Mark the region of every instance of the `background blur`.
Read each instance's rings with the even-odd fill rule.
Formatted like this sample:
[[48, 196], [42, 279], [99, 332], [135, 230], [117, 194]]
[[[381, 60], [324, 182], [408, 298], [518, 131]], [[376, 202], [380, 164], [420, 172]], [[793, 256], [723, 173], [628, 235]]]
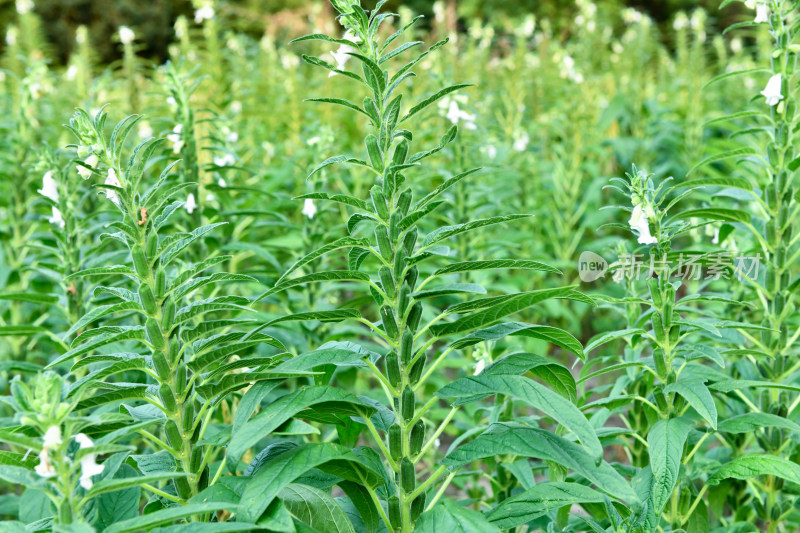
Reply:
[[[118, 27], [124, 25], [133, 28], [142, 43], [139, 54], [164, 60], [168, 57], [168, 45], [174, 38], [173, 26], [178, 16], [192, 16], [199, 3], [187, 0], [41, 0], [36, 2], [35, 10], [42, 20], [43, 28], [56, 60], [64, 62], [73, 50], [76, 30], [81, 24], [87, 27], [99, 58], [106, 63], [120, 57], [120, 52], [113, 39]], [[447, 0], [444, 5], [458, 29], [464, 30], [472, 19], [479, 18], [498, 27], [510, 29], [518, 18], [531, 14], [551, 21], [554, 27], [565, 34], [575, 29], [573, 22], [578, 10], [574, 3], [564, 0]], [[327, 3], [320, 0], [227, 0], [218, 10], [218, 16], [226, 20], [230, 27], [255, 35], [264, 31], [276, 32], [289, 28], [299, 32], [306, 22], [309, 14], [330, 9]], [[600, 9], [609, 11], [632, 7], [645, 13], [661, 26], [669, 23], [677, 12], [701, 7], [714, 12], [720, 0], [600, 0], [597, 4]], [[429, 0], [393, 0], [388, 3], [388, 9], [397, 9], [400, 4], [416, 13], [425, 14], [428, 22], [434, 20], [434, 3]], [[0, 27], [5, 28], [16, 16], [14, 0], [6, 0], [0, 9]], [[711, 24], [717, 27], [725, 27], [738, 11], [728, 8], [724, 17], [713, 16]], [[368, 0], [363, 5], [370, 8], [376, 2]]]

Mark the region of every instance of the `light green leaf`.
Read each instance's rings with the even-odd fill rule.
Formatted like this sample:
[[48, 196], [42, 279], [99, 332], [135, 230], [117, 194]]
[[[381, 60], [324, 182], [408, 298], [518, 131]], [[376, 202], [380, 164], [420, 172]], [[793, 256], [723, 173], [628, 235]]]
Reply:
[[602, 494], [588, 487], [577, 483], [563, 482], [543, 482], [522, 493], [504, 500], [488, 514], [487, 519], [494, 525], [504, 530], [508, 530], [527, 523], [551, 511], [566, 506], [588, 502], [595, 503], [602, 503], [606, 497]]
[[293, 517], [320, 533], [355, 533], [354, 527], [343, 510], [330, 495], [314, 487], [292, 483], [288, 485], [279, 493], [279, 497]]
[[651, 501], [653, 510], [656, 516], [660, 515], [677, 483], [684, 446], [690, 430], [692, 426], [691, 422], [682, 418], [672, 418], [658, 421], [649, 431], [647, 438], [652, 476]]
[[664, 393], [676, 393], [683, 397], [715, 430], [717, 427], [717, 412], [714, 400], [703, 379], [687, 379], [679, 381], [665, 387]]
[[731, 478], [743, 480], [764, 475], [770, 475], [781, 478], [796, 484], [800, 482], [800, 465], [785, 458], [771, 455], [752, 454], [738, 457], [717, 469], [707, 481], [708, 485], [718, 485], [722, 480]]

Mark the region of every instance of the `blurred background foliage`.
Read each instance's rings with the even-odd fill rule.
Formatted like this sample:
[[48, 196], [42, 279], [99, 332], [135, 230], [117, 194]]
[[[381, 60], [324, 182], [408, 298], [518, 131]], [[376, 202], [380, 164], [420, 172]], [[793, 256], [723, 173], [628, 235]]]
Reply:
[[[54, 60], [63, 64], [73, 51], [77, 27], [85, 26], [101, 62], [110, 63], [122, 56], [115, 38], [117, 29], [124, 25], [134, 30], [140, 43], [139, 54], [162, 62], [169, 57], [168, 46], [174, 38], [173, 24], [181, 14], [190, 18], [196, 9], [191, 0], [41, 0], [36, 2], [36, 12], [40, 17]], [[566, 38], [575, 28], [573, 22], [579, 10], [574, 3], [561, 0], [448, 0], [445, 4], [449, 21], [458, 26], [456, 30], [465, 30], [470, 20], [479, 19], [510, 31], [520, 17], [531, 15], [549, 20], [556, 31]], [[327, 3], [317, 0], [310, 2], [303, 0], [229, 0], [219, 15], [227, 19], [231, 28], [257, 36], [266, 31], [283, 38], [304, 26], [310, 13], [330, 9]], [[611, 12], [631, 7], [648, 14], [653, 21], [662, 26], [669, 24], [677, 12], [703, 8], [712, 14], [711, 27], [723, 28], [739, 15], [736, 9], [727, 9], [724, 16], [717, 13], [718, 0], [602, 0], [596, 4], [601, 11]], [[393, 0], [388, 3], [388, 9], [396, 9], [401, 5], [413, 12], [426, 15], [428, 27], [435, 18], [433, 11], [434, 2], [427, 0]], [[0, 5], [0, 25], [4, 30], [16, 15], [14, 0], [7, 0]], [[375, 0], [364, 2], [365, 7], [371, 7]]]

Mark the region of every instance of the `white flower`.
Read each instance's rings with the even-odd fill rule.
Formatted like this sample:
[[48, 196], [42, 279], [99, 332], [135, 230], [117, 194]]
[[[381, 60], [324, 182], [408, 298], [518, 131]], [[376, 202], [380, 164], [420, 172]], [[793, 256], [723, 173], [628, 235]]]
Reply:
[[486, 148], [487, 155], [490, 159], [494, 159], [498, 156], [498, 152], [497, 148], [493, 145], [488, 145]]
[[167, 104], [171, 106], [173, 106], [177, 103], [174, 97], [172, 96], [168, 96], [166, 100]]
[[[91, 154], [84, 160], [84, 164], [90, 167], [95, 167], [99, 164], [99, 160], [95, 154]], [[80, 165], [77, 165], [77, 169], [80, 176], [84, 179], [88, 179], [92, 175], [92, 171], [84, 166]]]
[[6, 36], [6, 44], [10, 46], [12, 46], [16, 45], [17, 41], [17, 30], [16, 28], [12, 26], [12, 27], [8, 29]]
[[16, 0], [16, 9], [19, 15], [26, 14], [34, 10], [34, 4], [32, 0]]
[[457, 102], [451, 99], [446, 116], [454, 125], [463, 120], [466, 128], [472, 130], [476, 129], [475, 120], [476, 120], [476, 116], [460, 109]]
[[56, 473], [50, 460], [49, 455], [49, 449], [45, 446], [39, 454], [39, 464], [35, 466], [34, 471], [40, 476], [46, 478], [54, 477]]
[[716, 244], [715, 245], [719, 244], [720, 230], [717, 226], [714, 230], [714, 234], [712, 240], [712, 244]]
[[61, 211], [56, 207], [52, 205], [52, 215], [49, 219], [49, 222], [63, 229], [65, 226], [65, 222], [62, 215]]
[[231, 131], [226, 136], [226, 141], [229, 143], [235, 143], [238, 141], [239, 137], [237, 132]]
[[782, 80], [782, 74], [774, 74], [769, 80], [764, 90], [760, 93], [765, 97], [767, 105], [771, 106], [775, 106], [783, 99], [783, 95], [781, 94]]
[[148, 121], [143, 121], [140, 125], [139, 133], [139, 137], [143, 139], [147, 139], [153, 137], [154, 132], [151, 126]]
[[173, 145], [173, 152], [177, 154], [181, 152], [183, 146], [182, 133], [182, 124], [178, 124], [173, 128], [172, 133], [167, 136], [168, 141], [170, 141]]
[[[104, 468], [103, 466], [96, 463], [96, 454], [87, 454], [80, 459], [81, 470], [80, 483], [83, 488], [89, 490], [93, 485], [91, 477], [102, 473]], [[79, 443], [81, 449], [89, 448], [95, 445], [89, 437], [82, 433], [77, 434], [74, 439]]]
[[189, 193], [184, 205], [185, 210], [190, 214], [192, 214], [196, 208], [197, 204], [193, 193]]
[[481, 374], [485, 368], [486, 364], [486, 359], [482, 358], [476, 363], [474, 373], [473, 375], [477, 376]]
[[530, 141], [530, 138], [527, 132], [522, 132], [522, 134], [517, 136], [513, 144], [513, 149], [519, 152], [524, 152], [527, 148]]
[[37, 191], [40, 194], [48, 198], [54, 202], [58, 202], [59, 198], [59, 195], [56, 183], [52, 176], [52, 171], [47, 171], [43, 177], [43, 181], [42, 188]]
[[212, 6], [208, 4], [200, 8], [195, 11], [195, 23], [201, 23], [205, 20], [208, 20], [213, 18], [215, 14], [214, 10]]
[[234, 156], [229, 153], [227, 153], [221, 157], [214, 157], [213, 160], [214, 165], [221, 167], [231, 166], [235, 164], [236, 160]]
[[223, 187], [221, 188], [227, 187], [227, 185], [226, 181], [222, 178], [220, 178], [217, 183], [219, 187]]
[[[107, 185], [117, 187], [121, 187], [121, 183], [119, 181], [115, 171], [113, 168], [109, 168], [104, 184]], [[120, 208], [121, 204], [117, 191], [113, 189], [105, 189], [105, 196]]]
[[230, 105], [231, 112], [237, 114], [241, 113], [242, 109], [242, 105], [240, 101], [232, 101]]
[[317, 209], [313, 200], [309, 198], [305, 199], [302, 214], [306, 216], [310, 219], [313, 219], [317, 211]]
[[78, 70], [77, 66], [73, 64], [69, 66], [67, 70], [65, 72], [64, 76], [66, 80], [71, 81], [75, 79], [77, 75], [78, 71]]
[[129, 27], [125, 26], [121, 26], [118, 31], [120, 42], [124, 45], [130, 45], [134, 41], [135, 37], [135, 33]]
[[51, 426], [45, 433], [43, 437], [43, 444], [44, 448], [52, 449], [56, 448], [62, 444], [62, 436], [61, 431], [59, 426]]
[[641, 204], [634, 207], [629, 223], [631, 229], [637, 232], [639, 236], [637, 241], [641, 244], [657, 244], [657, 239], [652, 236], [650, 232], [648, 217]]
[[765, 23], [769, 22], [769, 8], [766, 1], [762, 0], [756, 3], [755, 7], [756, 11], [756, 15], [754, 21], [756, 23]]
[[[348, 45], [341, 45], [336, 51], [330, 52], [330, 54], [334, 60], [336, 69], [339, 70], [343, 70], [350, 57], [349, 53], [354, 52], [354, 48]], [[357, 40], [357, 37], [353, 35], [350, 31], [347, 31], [343, 37], [345, 40]], [[329, 77], [337, 76], [337, 73], [330, 71]]]

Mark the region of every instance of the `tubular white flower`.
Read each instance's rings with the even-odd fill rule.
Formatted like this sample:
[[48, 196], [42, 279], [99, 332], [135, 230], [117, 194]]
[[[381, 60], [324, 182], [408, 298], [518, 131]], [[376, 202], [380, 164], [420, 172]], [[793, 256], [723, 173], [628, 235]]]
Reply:
[[56, 207], [52, 205], [52, 215], [49, 219], [50, 223], [59, 227], [62, 229], [65, 227], [65, 222], [62, 215], [61, 211]]
[[195, 11], [195, 23], [201, 23], [205, 20], [209, 20], [214, 18], [215, 13], [213, 7], [207, 4], [200, 8]]
[[236, 158], [231, 154], [227, 153], [220, 157], [214, 157], [213, 160], [214, 165], [220, 167], [233, 166], [236, 162]]
[[55, 476], [56, 474], [55, 470], [50, 460], [49, 455], [49, 450], [45, 446], [39, 454], [39, 464], [35, 466], [34, 471], [40, 476], [44, 478], [50, 478]]
[[631, 229], [638, 233], [638, 242], [641, 244], [655, 244], [658, 242], [656, 238], [651, 235], [650, 231], [648, 218], [641, 204], [634, 207], [629, 223]]
[[310, 219], [313, 219], [317, 211], [317, 209], [313, 200], [314, 199], [307, 198], [304, 202], [304, 206], [302, 212], [302, 214], [306, 216]]
[[[115, 171], [113, 168], [109, 168], [107, 176], [103, 184], [117, 187], [121, 187], [121, 183], [119, 181]], [[105, 192], [106, 197], [119, 207], [121, 206], [120, 198], [116, 190], [111, 189], [107, 189], [103, 192]]]
[[51, 426], [45, 433], [43, 437], [43, 447], [50, 449], [54, 449], [62, 444], [62, 436], [61, 431], [59, 426]]
[[[96, 454], [88, 454], [80, 459], [81, 471], [80, 484], [83, 488], [88, 490], [93, 486], [92, 477], [103, 472], [104, 467], [96, 462]], [[74, 437], [79, 444], [81, 449], [89, 448], [95, 445], [89, 437], [82, 433], [80, 433]]]
[[121, 26], [118, 31], [120, 42], [124, 45], [130, 45], [135, 39], [135, 34], [132, 29], [126, 26]]
[[193, 193], [189, 193], [186, 201], [184, 207], [188, 214], [192, 214], [197, 207], [196, 199]]
[[517, 136], [513, 144], [513, 149], [519, 152], [524, 152], [527, 148], [530, 141], [530, 138], [527, 132], [523, 132]]
[[167, 137], [168, 141], [173, 144], [173, 153], [180, 153], [182, 149], [184, 143], [182, 137], [182, 124], [177, 124], [173, 129], [171, 133]]
[[42, 182], [42, 188], [37, 191], [40, 194], [48, 198], [54, 202], [59, 202], [59, 195], [56, 183], [52, 176], [53, 175], [52, 171], [48, 171], [43, 175]]
[[16, 0], [16, 8], [17, 12], [21, 15], [29, 13], [34, 10], [34, 2], [31, 0]]
[[464, 121], [465, 127], [468, 129], [472, 130], [476, 129], [475, 120], [476, 120], [476, 116], [460, 109], [457, 102], [451, 99], [446, 116], [454, 125], [458, 125], [459, 121]]
[[783, 98], [781, 91], [782, 85], [782, 74], [774, 74], [769, 80], [764, 90], [760, 93], [765, 97], [767, 105], [774, 106], [778, 104]]
[[[78, 164], [76, 167], [79, 174], [83, 179], [87, 179], [91, 177], [92, 171], [84, 166]], [[94, 168], [99, 164], [99, 160], [95, 154], [91, 154], [84, 160], [84, 164], [90, 167]]]
[[754, 21], [756, 23], [765, 23], [769, 22], [769, 16], [770, 12], [766, 1], [762, 0], [756, 3], [755, 7], [756, 11], [756, 15]]

